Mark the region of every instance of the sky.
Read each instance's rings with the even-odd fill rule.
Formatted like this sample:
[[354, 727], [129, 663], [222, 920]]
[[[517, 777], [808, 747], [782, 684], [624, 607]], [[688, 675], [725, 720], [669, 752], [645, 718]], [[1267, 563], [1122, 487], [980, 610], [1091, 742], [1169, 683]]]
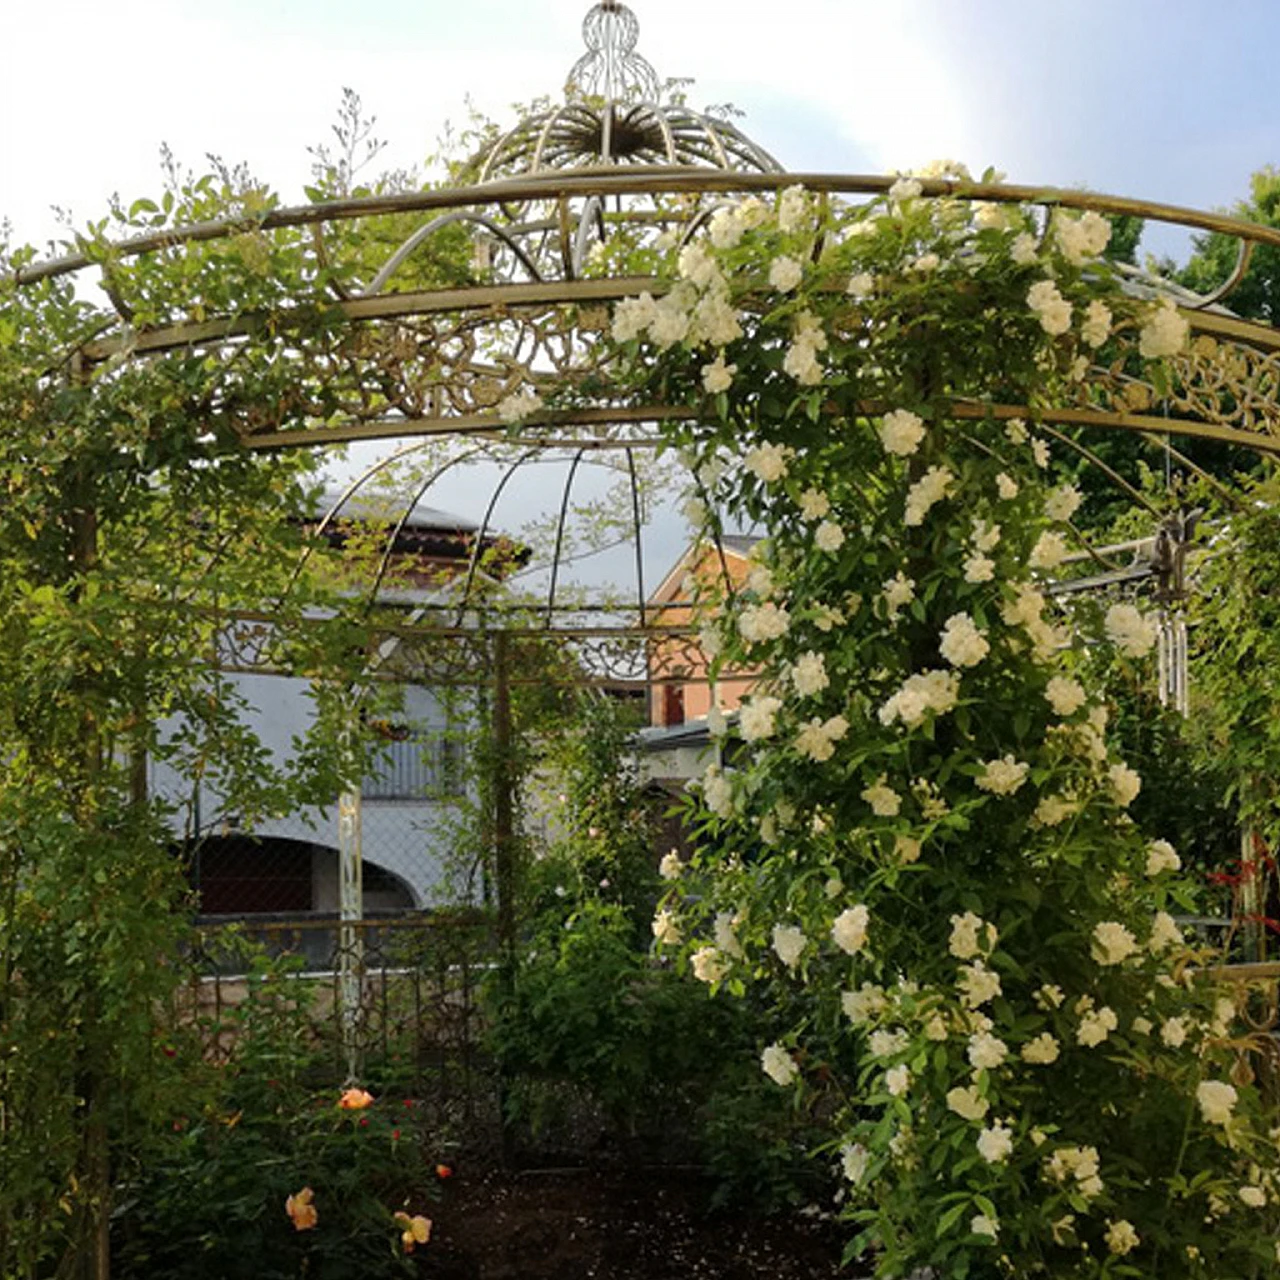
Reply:
[[[1280, 161], [1280, 105], [1274, 90], [1274, 56], [1280, 45], [1280, 0], [752, 0], [628, 0], [641, 25], [639, 49], [663, 77], [691, 78], [690, 105], [731, 103], [745, 114], [737, 123], [790, 169], [882, 174], [948, 157], [1003, 170], [1015, 182], [1073, 186], [1201, 208], [1225, 208], [1246, 194], [1252, 171]], [[128, 200], [160, 190], [159, 148], [167, 143], [185, 166], [201, 170], [209, 153], [246, 164], [290, 203], [300, 202], [311, 161], [307, 147], [326, 141], [344, 86], [358, 91], [386, 143], [383, 167], [417, 166], [436, 151], [447, 125], [465, 123], [469, 102], [501, 123], [515, 119], [512, 104], [559, 93], [580, 52], [585, 0], [184, 0], [7, 0], [3, 26], [5, 69], [0, 78], [0, 217], [11, 221], [13, 241], [41, 245], [63, 233], [53, 207], [70, 211], [73, 227], [104, 215], [112, 192]], [[1179, 235], [1150, 234], [1144, 248], [1183, 257], [1188, 245]]]

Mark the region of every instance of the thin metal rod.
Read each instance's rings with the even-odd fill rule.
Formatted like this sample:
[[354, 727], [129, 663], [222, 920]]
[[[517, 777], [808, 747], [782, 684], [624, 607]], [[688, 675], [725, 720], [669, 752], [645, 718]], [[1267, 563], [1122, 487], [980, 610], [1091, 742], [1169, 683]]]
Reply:
[[559, 573], [562, 549], [573, 485], [577, 470], [582, 461], [585, 451], [578, 450], [571, 462], [563, 491], [557, 525], [556, 537], [550, 574], [547, 609], [547, 627], [551, 627], [551, 618], [555, 605], [555, 596]]

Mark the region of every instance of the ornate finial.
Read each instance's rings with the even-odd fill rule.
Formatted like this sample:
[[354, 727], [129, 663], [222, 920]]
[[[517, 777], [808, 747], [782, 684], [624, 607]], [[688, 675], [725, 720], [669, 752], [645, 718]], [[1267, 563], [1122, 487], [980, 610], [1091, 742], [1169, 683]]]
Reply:
[[639, 34], [639, 22], [629, 8], [619, 0], [601, 0], [588, 13], [583, 24], [583, 37], [588, 50], [571, 69], [567, 87], [568, 94], [580, 97], [597, 97], [612, 101], [634, 100], [656, 102], [659, 92], [659, 82], [655, 70], [635, 49]]

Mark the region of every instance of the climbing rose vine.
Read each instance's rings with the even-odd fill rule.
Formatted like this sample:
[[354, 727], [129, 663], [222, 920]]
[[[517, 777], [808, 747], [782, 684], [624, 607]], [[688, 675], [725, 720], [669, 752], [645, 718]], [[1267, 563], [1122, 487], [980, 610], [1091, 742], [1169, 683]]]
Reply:
[[760, 1066], [776, 1086], [822, 1107], [855, 1249], [872, 1251], [879, 1276], [969, 1277], [1212, 1277], [1269, 1275], [1276, 1264], [1277, 1148], [1253, 1076], [1260, 1046], [1240, 1018], [1234, 993], [1207, 976], [1212, 957], [1172, 919], [1187, 900], [1175, 849], [1144, 837], [1126, 814], [1142, 780], [1108, 745], [1106, 700], [1082, 678], [1085, 643], [1112, 644], [1122, 661], [1142, 662], [1155, 643], [1155, 622], [1133, 603], [1055, 605], [1046, 582], [1076, 544], [1071, 521], [1082, 499], [1055, 471], [1054, 407], [1079, 401], [1092, 362], [1126, 360], [1158, 381], [1189, 330], [1172, 303], [1143, 301], [1122, 290], [1101, 258], [1111, 229], [1103, 217], [928, 197], [907, 177], [868, 205], [845, 205], [798, 190], [726, 204], [684, 242], [653, 254], [664, 287], [616, 306], [612, 327], [622, 385], [690, 410], [671, 434], [690, 466], [707, 537], [728, 526], [763, 530], [746, 584], [729, 593], [713, 574], [695, 578], [713, 670], [762, 673], [738, 717], [710, 716], [720, 751], [697, 790], [698, 857], [670, 884], [653, 929], [658, 949], [692, 959], [691, 976], [731, 995], [763, 987], [776, 1017], [760, 1030]]

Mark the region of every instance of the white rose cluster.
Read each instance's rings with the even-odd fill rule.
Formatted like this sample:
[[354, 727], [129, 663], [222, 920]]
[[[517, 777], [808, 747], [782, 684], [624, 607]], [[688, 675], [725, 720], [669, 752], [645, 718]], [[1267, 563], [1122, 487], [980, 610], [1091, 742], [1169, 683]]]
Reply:
[[940, 716], [953, 709], [958, 699], [960, 680], [957, 674], [943, 670], [931, 670], [926, 672], [913, 674], [905, 680], [902, 686], [879, 708], [878, 719], [886, 727], [899, 720], [908, 728], [918, 727], [930, 712]]
[[785, 372], [802, 385], [816, 386], [823, 380], [824, 372], [817, 354], [828, 347], [828, 340], [817, 318], [812, 312], [805, 310], [795, 317], [792, 340], [784, 357], [783, 367]]
[[996, 927], [971, 911], [967, 911], [961, 915], [957, 914], [950, 916], [951, 931], [949, 946], [950, 953], [959, 959], [968, 960], [988, 952], [995, 947], [999, 935]]
[[983, 1159], [990, 1163], [1000, 1163], [1006, 1161], [1013, 1150], [1012, 1130], [1004, 1126], [996, 1125], [983, 1129], [977, 1140], [977, 1148]]
[[1072, 306], [1062, 295], [1053, 281], [1045, 279], [1033, 284], [1027, 294], [1027, 305], [1036, 315], [1043, 330], [1051, 336], [1063, 335], [1071, 326]]
[[1044, 1164], [1045, 1175], [1049, 1179], [1060, 1184], [1072, 1181], [1079, 1194], [1086, 1199], [1093, 1199], [1102, 1193], [1104, 1186], [1100, 1173], [1100, 1161], [1097, 1149], [1091, 1146], [1063, 1146], [1054, 1151]]
[[955, 477], [947, 467], [932, 466], [908, 489], [903, 522], [909, 527], [921, 526], [930, 509], [952, 493]]
[[849, 728], [848, 720], [839, 715], [823, 720], [816, 717], [802, 726], [796, 736], [795, 742], [796, 750], [808, 758], [820, 763], [829, 760], [834, 753], [834, 744], [844, 738]]
[[743, 638], [749, 642], [760, 643], [775, 640], [786, 634], [790, 625], [790, 616], [786, 609], [772, 602], [765, 602], [761, 604], [745, 606], [738, 620], [738, 628]]
[[1113, 320], [1112, 312], [1102, 301], [1095, 299], [1088, 304], [1080, 330], [1082, 341], [1090, 347], [1096, 349], [1106, 341], [1111, 331]]
[[730, 966], [724, 955], [715, 946], [704, 946], [693, 953], [690, 959], [692, 971], [697, 980], [710, 984], [718, 983], [728, 974]]
[[903, 607], [915, 599], [915, 583], [900, 571], [893, 578], [887, 581], [882, 590], [882, 595], [885, 601], [887, 618], [891, 621], [895, 621]]
[[1078, 266], [1101, 255], [1110, 240], [1112, 226], [1107, 219], [1091, 209], [1077, 219], [1059, 213], [1055, 225], [1055, 237], [1063, 256], [1073, 265]]
[[999, 975], [986, 967], [982, 960], [976, 960], [972, 964], [961, 967], [957, 983], [963, 1005], [970, 1010], [975, 1010], [1002, 993], [1002, 987]]

